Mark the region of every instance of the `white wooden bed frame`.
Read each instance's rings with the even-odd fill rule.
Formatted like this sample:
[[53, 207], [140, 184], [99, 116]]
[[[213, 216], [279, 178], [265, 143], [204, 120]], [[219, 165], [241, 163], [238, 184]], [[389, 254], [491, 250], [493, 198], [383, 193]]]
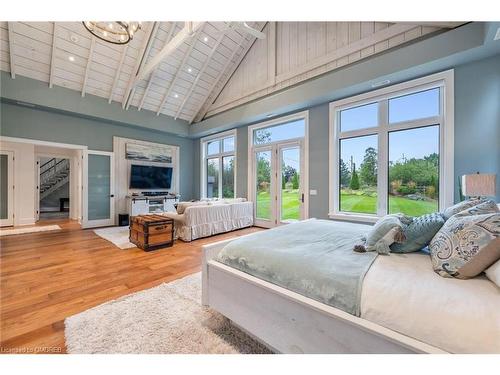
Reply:
[[203, 246], [202, 273], [202, 303], [227, 317], [236, 325], [244, 330], [274, 351], [280, 353], [439, 353], [448, 353], [440, 349], [322, 303], [255, 277], [218, 262], [213, 259], [231, 239]]

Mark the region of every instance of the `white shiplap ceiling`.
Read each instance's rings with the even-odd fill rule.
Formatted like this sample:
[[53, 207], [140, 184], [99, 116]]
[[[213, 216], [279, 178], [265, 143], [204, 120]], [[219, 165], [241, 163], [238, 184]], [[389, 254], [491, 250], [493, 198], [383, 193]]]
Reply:
[[[11, 73], [12, 77], [20, 75], [46, 82], [50, 87], [56, 85], [79, 91], [83, 96], [87, 93], [121, 103], [125, 110], [132, 106], [138, 110], [145, 109], [192, 122], [212, 92], [220, 91], [225, 78], [232, 73], [255, 40], [250, 34], [229, 28], [222, 22], [204, 22], [192, 37], [188, 38], [171, 54], [161, 61], [150, 74], [137, 81], [136, 77], [141, 70], [185, 26], [184, 22], [145, 22], [142, 29], [128, 45], [120, 46], [104, 42], [92, 36], [80, 22], [0, 22], [0, 69]], [[265, 26], [265, 22], [248, 23], [259, 30]]]

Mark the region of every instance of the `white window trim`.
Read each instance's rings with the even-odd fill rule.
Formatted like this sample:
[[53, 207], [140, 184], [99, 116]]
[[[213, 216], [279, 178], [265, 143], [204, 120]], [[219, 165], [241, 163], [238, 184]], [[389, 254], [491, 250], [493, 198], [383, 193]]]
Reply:
[[[384, 215], [387, 209], [388, 173], [387, 167], [388, 159], [388, 131], [416, 128], [420, 125], [428, 124], [430, 119], [440, 124], [440, 151], [439, 205], [441, 210], [453, 204], [454, 200], [454, 69], [446, 71], [383, 88], [330, 103], [329, 112], [329, 217], [333, 219], [366, 222], [374, 222]], [[379, 118], [379, 127], [343, 132], [342, 138], [374, 134], [378, 134], [378, 151], [379, 155], [378, 174], [378, 198], [377, 215], [343, 212], [339, 211], [339, 159], [338, 146], [339, 142], [338, 119], [338, 114], [340, 110], [382, 100], [381, 105], [387, 105], [387, 99], [436, 87], [442, 88], [440, 97], [441, 115], [434, 118], [421, 119], [388, 125], [388, 118]], [[379, 111], [379, 117], [383, 112], [384, 116], [388, 111]]]
[[[222, 174], [222, 158], [226, 156], [234, 156], [235, 163], [234, 168], [234, 197], [237, 197], [237, 132], [236, 128], [231, 130], [211, 135], [200, 139], [200, 178], [200, 192], [201, 198], [207, 198], [207, 186], [206, 182], [207, 172], [207, 159], [216, 157], [220, 158], [219, 167], [220, 174]], [[208, 156], [206, 146], [210, 142], [216, 140], [221, 140], [229, 137], [234, 137], [234, 151], [228, 152], [222, 152]], [[222, 178], [219, 178], [219, 190], [220, 194], [218, 198], [222, 198], [222, 191], [221, 187], [222, 183]]]
[[265, 128], [303, 119], [305, 123], [304, 137], [289, 139], [283, 141], [271, 142], [267, 144], [257, 146], [266, 146], [273, 145], [278, 143], [291, 142], [299, 140], [303, 140], [304, 148], [304, 206], [303, 206], [305, 218], [309, 218], [309, 110], [304, 111], [285, 116], [248, 126], [248, 163], [247, 184], [248, 200], [252, 200], [254, 196], [255, 190], [253, 183], [253, 178], [255, 171], [252, 170], [253, 151], [255, 147], [253, 140], [254, 131], [258, 129]]

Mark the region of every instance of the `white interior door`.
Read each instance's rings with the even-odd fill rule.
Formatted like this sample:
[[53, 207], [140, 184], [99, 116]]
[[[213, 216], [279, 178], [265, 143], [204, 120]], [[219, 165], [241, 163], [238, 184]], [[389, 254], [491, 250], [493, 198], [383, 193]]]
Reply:
[[253, 154], [252, 166], [254, 179], [253, 192], [255, 219], [255, 225], [269, 228], [282, 224], [305, 219], [304, 200], [304, 162], [302, 141], [289, 142], [277, 143], [272, 145], [255, 147]]
[[0, 151], [0, 226], [14, 226], [14, 209], [13, 205], [14, 183], [13, 177], [14, 157], [13, 152], [9, 151]]
[[115, 224], [114, 203], [114, 156], [113, 152], [94, 151], [89, 150], [83, 152], [83, 216], [82, 227], [87, 228], [105, 226], [111, 226]]

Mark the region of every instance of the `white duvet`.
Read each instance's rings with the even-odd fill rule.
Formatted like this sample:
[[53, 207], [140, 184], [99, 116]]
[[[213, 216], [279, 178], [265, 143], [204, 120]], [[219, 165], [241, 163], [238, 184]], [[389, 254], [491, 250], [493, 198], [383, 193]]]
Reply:
[[392, 254], [388, 256], [378, 256], [364, 278], [361, 300], [361, 317], [390, 329], [452, 353], [500, 353], [500, 288], [483, 276], [467, 280], [452, 279], [444, 278], [434, 273], [429, 256], [422, 253]]

